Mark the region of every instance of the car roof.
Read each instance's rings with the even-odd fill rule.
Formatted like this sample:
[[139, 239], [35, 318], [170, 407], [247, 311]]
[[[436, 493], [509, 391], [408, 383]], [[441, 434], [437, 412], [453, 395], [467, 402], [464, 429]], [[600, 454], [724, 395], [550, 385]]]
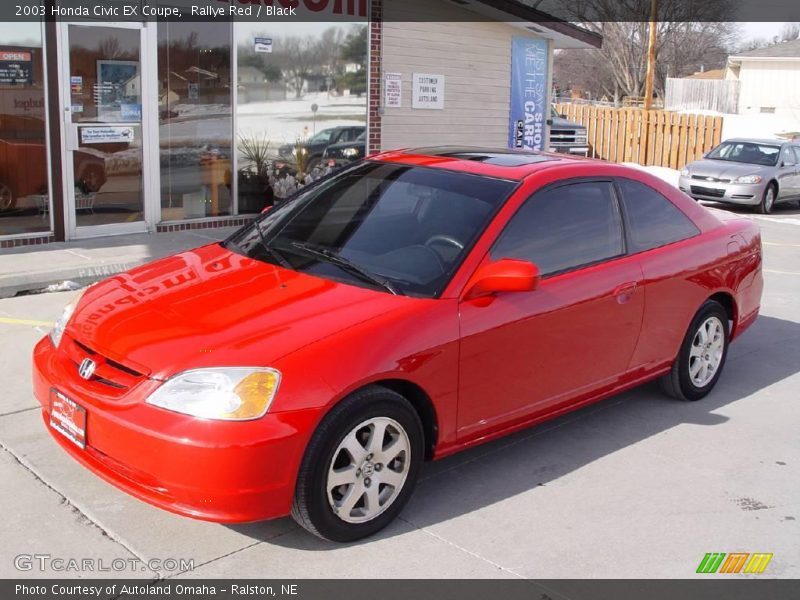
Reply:
[[596, 162], [588, 158], [546, 152], [459, 146], [436, 146], [405, 149], [381, 153], [371, 159], [420, 166], [433, 167], [516, 181], [520, 181], [533, 174], [549, 167], [587, 161]]
[[722, 143], [726, 143], [730, 142], [735, 143], [750, 143], [770, 145], [778, 145], [778, 146], [789, 143], [791, 142], [788, 140], [771, 138], [773, 139], [765, 138], [731, 138], [723, 141]]

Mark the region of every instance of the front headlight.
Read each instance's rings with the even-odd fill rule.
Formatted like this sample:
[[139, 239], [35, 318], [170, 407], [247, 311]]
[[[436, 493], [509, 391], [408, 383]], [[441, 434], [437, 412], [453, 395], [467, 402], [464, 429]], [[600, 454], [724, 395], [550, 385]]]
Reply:
[[762, 177], [757, 175], [749, 175], [745, 176], [739, 177], [734, 180], [734, 183], [741, 184], [754, 184], [762, 182]]
[[680, 170], [680, 175], [684, 177], [689, 177], [691, 173], [687, 166]]
[[170, 378], [145, 401], [149, 404], [173, 411], [201, 418], [221, 420], [247, 420], [259, 418], [266, 414], [279, 386], [281, 375], [277, 370], [266, 368], [221, 367], [186, 371]]
[[354, 148], [346, 148], [348, 149], [344, 149], [342, 153], [344, 157], [350, 158], [355, 157], [358, 155], [358, 149]]
[[49, 336], [55, 348], [58, 348], [63, 337], [64, 331], [72, 316], [79, 302], [86, 290], [84, 289], [68, 304], [65, 307], [50, 333]]

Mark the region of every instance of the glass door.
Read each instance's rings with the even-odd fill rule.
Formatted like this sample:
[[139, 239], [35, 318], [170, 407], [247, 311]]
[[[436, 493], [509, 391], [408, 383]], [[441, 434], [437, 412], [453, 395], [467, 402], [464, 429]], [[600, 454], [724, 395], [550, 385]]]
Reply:
[[150, 173], [144, 151], [148, 137], [148, 104], [145, 93], [148, 70], [143, 56], [145, 29], [142, 24], [68, 24], [62, 44], [66, 58], [64, 67], [67, 161], [66, 194], [71, 238], [147, 230], [146, 191]]

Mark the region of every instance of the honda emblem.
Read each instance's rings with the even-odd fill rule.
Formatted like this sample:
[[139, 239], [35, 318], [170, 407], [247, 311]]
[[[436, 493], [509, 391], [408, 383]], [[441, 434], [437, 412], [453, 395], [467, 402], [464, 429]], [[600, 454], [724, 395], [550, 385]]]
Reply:
[[90, 380], [94, 374], [97, 364], [92, 360], [86, 357], [81, 363], [78, 369], [78, 373], [83, 379]]

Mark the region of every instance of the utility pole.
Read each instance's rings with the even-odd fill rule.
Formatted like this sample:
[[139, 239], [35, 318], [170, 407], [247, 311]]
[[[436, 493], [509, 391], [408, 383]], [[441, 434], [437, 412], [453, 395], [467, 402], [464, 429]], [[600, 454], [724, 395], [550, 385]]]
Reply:
[[649, 111], [652, 107], [652, 102], [654, 86], [654, 80], [656, 57], [657, 22], [658, 0], [651, 0], [649, 27], [649, 36], [647, 65], [644, 100], [644, 109]]

